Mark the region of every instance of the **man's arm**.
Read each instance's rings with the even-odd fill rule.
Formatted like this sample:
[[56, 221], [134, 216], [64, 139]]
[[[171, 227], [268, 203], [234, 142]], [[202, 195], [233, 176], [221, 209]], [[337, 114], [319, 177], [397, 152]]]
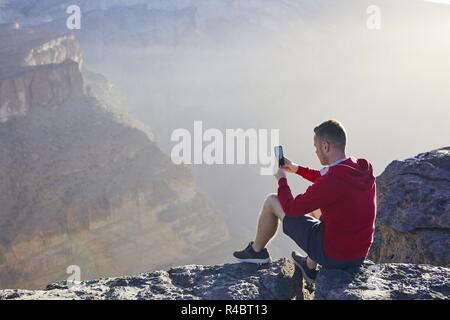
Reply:
[[321, 177], [320, 171], [312, 169], [306, 167], [302, 167], [297, 164], [292, 162], [292, 161], [285, 157], [284, 160], [285, 160], [285, 164], [282, 169], [288, 170], [287, 171], [292, 173], [296, 173], [306, 179], [314, 183], [319, 177]]
[[320, 171], [319, 170], [311, 169], [306, 167], [298, 166], [296, 173], [297, 174], [310, 181], [314, 183], [317, 179], [321, 177]]
[[312, 186], [308, 187], [305, 193], [301, 194], [294, 198], [291, 191], [286, 178], [282, 178], [278, 180], [279, 187], [278, 190], [278, 198], [286, 215], [290, 217], [302, 216], [322, 207], [327, 206], [334, 202], [341, 194], [342, 187], [341, 189], [333, 176], [328, 175], [318, 180]]

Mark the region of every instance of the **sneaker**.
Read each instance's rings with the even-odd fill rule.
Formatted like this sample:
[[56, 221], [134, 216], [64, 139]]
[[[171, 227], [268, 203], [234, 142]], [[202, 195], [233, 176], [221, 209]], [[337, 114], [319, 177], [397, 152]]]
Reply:
[[245, 262], [249, 263], [262, 264], [271, 262], [271, 258], [267, 249], [265, 248], [258, 252], [255, 251], [252, 246], [253, 245], [253, 241], [249, 243], [249, 245], [243, 250], [234, 252], [233, 255], [239, 262]]
[[300, 256], [296, 251], [292, 252], [292, 257], [295, 264], [295, 265], [299, 267], [302, 273], [303, 277], [306, 281], [306, 282], [310, 284], [314, 284], [318, 273], [319, 272], [315, 269], [310, 269], [307, 265], [307, 257]]

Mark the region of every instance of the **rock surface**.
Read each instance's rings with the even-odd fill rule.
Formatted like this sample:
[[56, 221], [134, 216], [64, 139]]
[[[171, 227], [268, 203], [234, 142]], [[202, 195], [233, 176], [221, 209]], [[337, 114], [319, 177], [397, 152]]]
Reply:
[[229, 264], [213, 266], [206, 266], [192, 265], [174, 268], [167, 271], [159, 271], [128, 277], [92, 280], [68, 287], [67, 283], [51, 284], [43, 291], [7, 290], [0, 291], [0, 299], [121, 299], [184, 299], [191, 300], [204, 299], [261, 300], [284, 299], [303, 299], [303, 294], [301, 288], [301, 278], [300, 273], [296, 271], [293, 263], [285, 259], [281, 259], [269, 265], [260, 266], [252, 264]]
[[132, 276], [85, 281], [78, 283], [63, 282], [49, 285], [45, 290], [32, 291], [28, 290], [0, 290], [0, 299], [87, 299], [104, 300], [138, 299], [187, 300], [208, 299], [219, 300], [223, 299], [240, 300], [283, 300], [300, 299], [365, 300], [443, 299], [450, 299], [450, 269], [436, 266], [404, 264], [376, 264], [367, 260], [358, 273], [352, 274], [338, 270], [320, 270], [313, 295], [304, 289], [301, 274], [290, 260], [280, 259], [270, 264], [261, 266], [250, 264], [230, 264], [210, 266], [191, 265], [173, 268], [166, 271], [158, 271]]
[[383, 264], [375, 264], [370, 261], [366, 261], [359, 272], [355, 274], [348, 273], [340, 270], [322, 270], [317, 277], [315, 296], [316, 300], [390, 300], [436, 299], [450, 299], [450, 269], [442, 267], [426, 265], [400, 264], [395, 263]]
[[399, 262], [437, 265], [450, 267], [450, 146], [433, 151], [420, 154], [414, 158], [392, 162], [377, 179], [378, 195], [378, 205], [375, 240], [369, 258], [376, 262]]
[[83, 92], [83, 79], [79, 70], [83, 59], [79, 45], [72, 34], [58, 35], [21, 29], [20, 27], [10, 28], [6, 25], [0, 25], [0, 37], [2, 44], [0, 51], [0, 123], [5, 122], [14, 117], [26, 115], [33, 107], [53, 108], [62, 104], [70, 98], [80, 96]]
[[67, 33], [56, 34], [51, 32], [38, 31], [21, 28], [19, 24], [12, 28], [10, 24], [0, 25], [0, 37], [2, 41], [2, 45], [0, 48], [0, 68], [21, 66], [22, 67], [55, 64], [61, 63], [67, 60], [72, 60], [81, 66], [83, 62], [80, 46], [73, 34]]
[[75, 98], [83, 95], [83, 80], [77, 63], [71, 60], [67, 60], [60, 64], [48, 66], [41, 66], [22, 68], [18, 68], [6, 76], [4, 72], [0, 79], [0, 123], [3, 123], [16, 116], [23, 116], [29, 113], [32, 108], [54, 108], [61, 105], [71, 98]]

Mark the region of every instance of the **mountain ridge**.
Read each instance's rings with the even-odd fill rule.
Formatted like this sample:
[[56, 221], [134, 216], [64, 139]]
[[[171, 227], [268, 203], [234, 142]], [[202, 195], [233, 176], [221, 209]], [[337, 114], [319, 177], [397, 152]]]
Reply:
[[[95, 90], [105, 85], [101, 83], [87, 90], [80, 64], [83, 60], [75, 37], [54, 35], [54, 41], [48, 35], [7, 26], [8, 55], [4, 55], [0, 68], [10, 70], [0, 79], [0, 181], [2, 209], [0, 216], [0, 288], [13, 287], [41, 288], [51, 282], [66, 278], [66, 267], [78, 264], [86, 278], [134, 273], [178, 263], [188, 263], [195, 257], [203, 256], [204, 261], [213, 261], [205, 253], [216, 250], [218, 245], [228, 240], [228, 231], [213, 205], [198, 191], [194, 178], [187, 167], [173, 165], [152, 139], [149, 130], [144, 130], [119, 110], [112, 111], [105, 103], [114, 100], [109, 91], [97, 94]], [[37, 41], [27, 41], [35, 36]]]

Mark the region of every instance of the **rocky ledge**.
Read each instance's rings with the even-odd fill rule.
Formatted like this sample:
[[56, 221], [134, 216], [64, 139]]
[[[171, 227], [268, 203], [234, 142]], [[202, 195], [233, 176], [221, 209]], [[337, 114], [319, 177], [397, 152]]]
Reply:
[[338, 270], [323, 270], [319, 272], [314, 293], [310, 293], [303, 285], [301, 274], [291, 261], [282, 258], [270, 264], [260, 266], [251, 264], [228, 264], [212, 266], [191, 265], [132, 276], [85, 281], [77, 284], [63, 282], [49, 285], [45, 290], [30, 291], [26, 290], [0, 290], [0, 299], [41, 300], [65, 299], [72, 300], [110, 300], [135, 299], [192, 300], [204, 299], [209, 300], [286, 300], [335, 299], [340, 300], [387, 299], [391, 300], [410, 299], [450, 299], [450, 269], [436, 266], [405, 264], [375, 264], [368, 260], [357, 274], [352, 274]]
[[357, 274], [352, 274], [339, 270], [322, 270], [319, 274], [316, 282], [315, 299], [320, 300], [403, 300], [426, 299], [450, 299], [450, 268], [427, 265], [420, 265], [402, 263], [376, 264], [367, 260], [360, 270]]
[[292, 262], [286, 259], [281, 259], [269, 264], [260, 266], [252, 264], [228, 264], [213, 266], [206, 266], [192, 265], [174, 268], [164, 271], [145, 273], [135, 276], [101, 279], [82, 282], [77, 285], [65, 282], [50, 285], [44, 290], [39, 291], [17, 290], [6, 290], [0, 291], [0, 299], [97, 299], [159, 299], [182, 300], [212, 299], [217, 300], [229, 299], [233, 300], [272, 299], [303, 299], [303, 293], [301, 289], [301, 275], [295, 268]]

